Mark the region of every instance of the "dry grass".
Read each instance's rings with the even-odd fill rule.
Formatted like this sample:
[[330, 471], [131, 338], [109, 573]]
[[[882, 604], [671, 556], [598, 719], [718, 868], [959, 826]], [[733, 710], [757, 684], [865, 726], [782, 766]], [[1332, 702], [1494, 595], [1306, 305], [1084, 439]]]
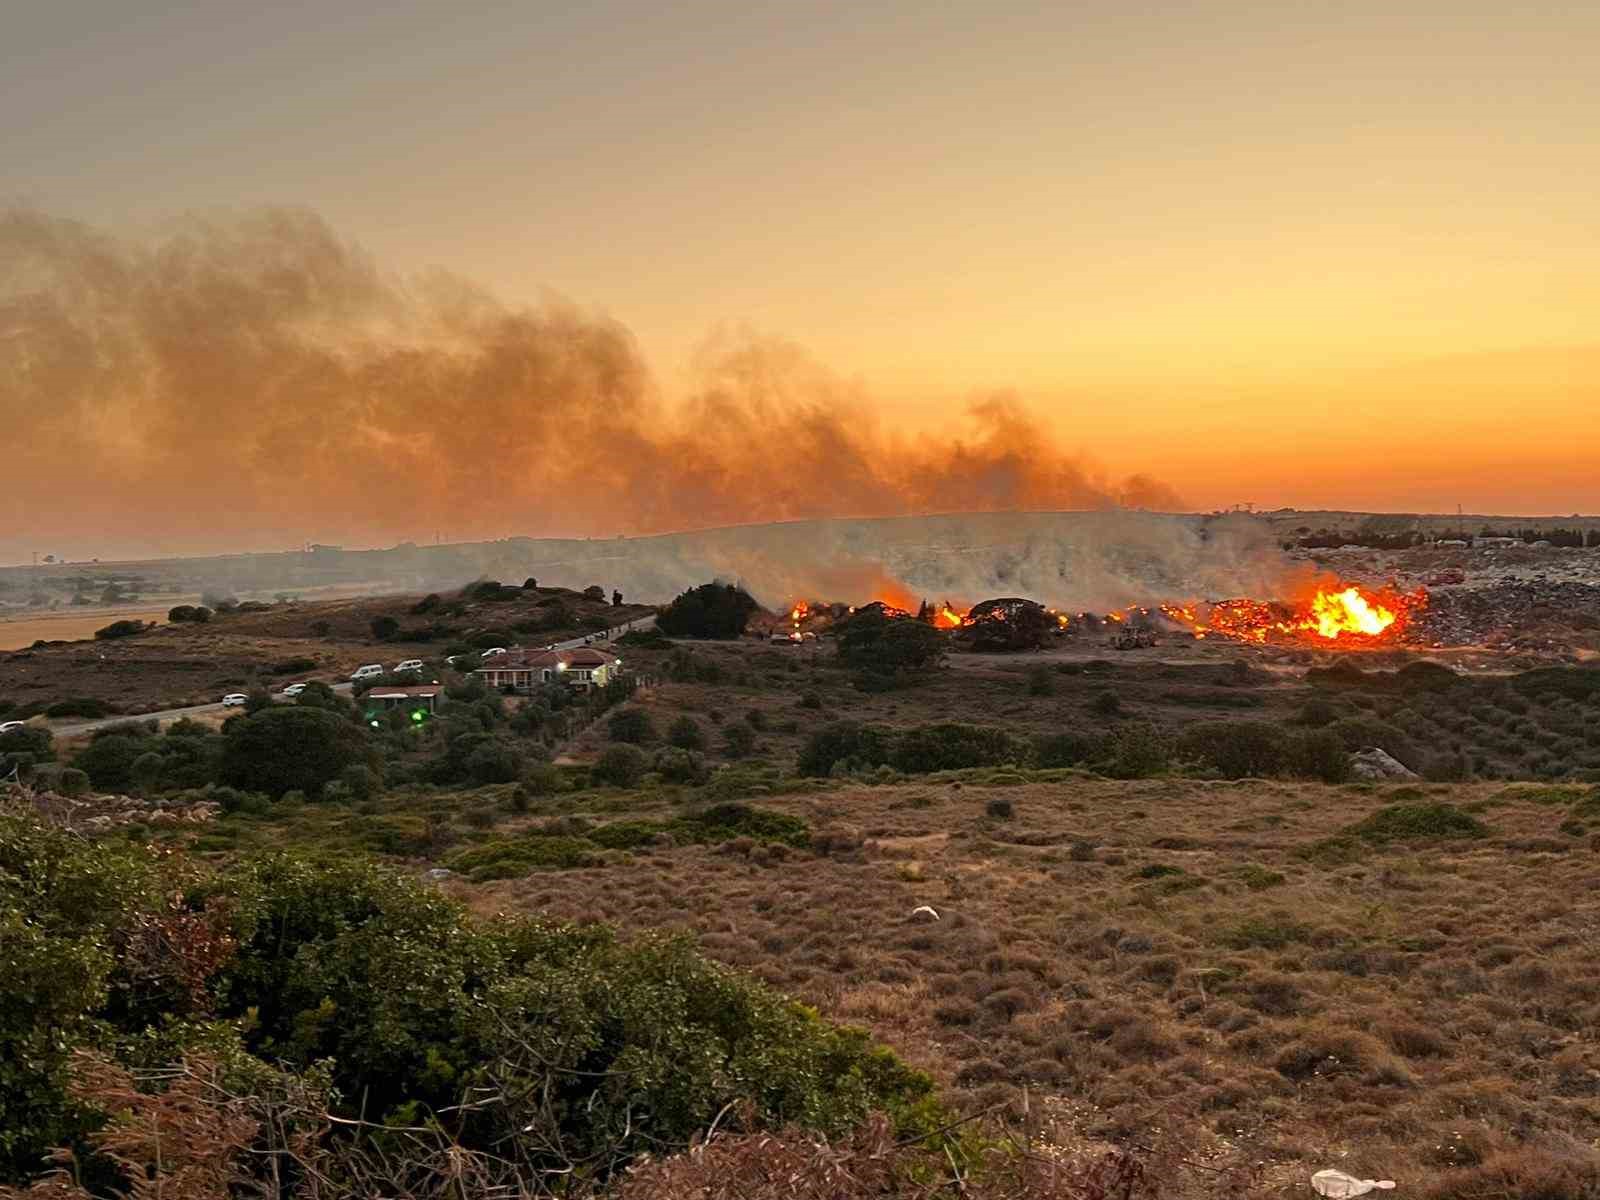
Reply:
[[[1025, 1087], [1039, 1135], [1067, 1148], [1138, 1139], [1154, 1119], [1178, 1120], [1198, 1156], [1265, 1161], [1269, 1176], [1288, 1180], [1334, 1162], [1353, 1173], [1420, 1182], [1516, 1159], [1527, 1176], [1567, 1172], [1539, 1146], [1563, 1135], [1591, 1145], [1600, 1134], [1600, 982], [1592, 967], [1600, 905], [1600, 859], [1587, 840], [1557, 833], [1565, 809], [1494, 785], [1426, 785], [1425, 799], [1472, 806], [1489, 830], [1483, 839], [1363, 846], [1357, 862], [1324, 868], [1301, 853], [1357, 824], [1392, 798], [1384, 789], [1168, 780], [1128, 783], [1089, 780], [997, 788], [924, 782], [761, 799], [762, 805], [802, 816], [837, 849], [774, 862], [696, 847], [656, 849], [618, 865], [459, 888], [480, 909], [532, 909], [638, 929], [671, 925], [695, 930], [710, 955], [754, 972], [835, 1016], [862, 1024], [943, 1080], [959, 1103], [1020, 1103]], [[985, 817], [987, 801], [1003, 794], [1016, 808], [1009, 822]], [[924, 923], [909, 916], [918, 904], [933, 904], [943, 919]], [[1452, 1175], [1464, 1196], [1476, 1176]]]

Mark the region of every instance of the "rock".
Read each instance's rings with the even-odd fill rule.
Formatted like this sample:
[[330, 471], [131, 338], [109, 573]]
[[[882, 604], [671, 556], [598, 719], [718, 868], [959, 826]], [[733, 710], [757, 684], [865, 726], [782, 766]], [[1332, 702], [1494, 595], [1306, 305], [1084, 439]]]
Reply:
[[1369, 747], [1351, 755], [1351, 770], [1355, 778], [1370, 781], [1403, 780], [1416, 780], [1422, 778], [1381, 748]]
[[940, 915], [934, 908], [928, 905], [922, 905], [912, 910], [910, 915], [913, 920], [930, 921], [940, 921]]
[[439, 882], [453, 877], [455, 873], [449, 869], [441, 868], [433, 868], [428, 870], [424, 874], [424, 878], [431, 882]]

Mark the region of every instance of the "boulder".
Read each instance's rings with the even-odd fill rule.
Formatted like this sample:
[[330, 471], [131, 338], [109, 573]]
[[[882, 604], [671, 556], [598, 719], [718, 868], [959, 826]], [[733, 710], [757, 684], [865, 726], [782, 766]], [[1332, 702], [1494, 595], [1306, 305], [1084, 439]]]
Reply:
[[1371, 781], [1416, 780], [1422, 778], [1381, 748], [1369, 747], [1351, 755], [1351, 771], [1356, 779]]

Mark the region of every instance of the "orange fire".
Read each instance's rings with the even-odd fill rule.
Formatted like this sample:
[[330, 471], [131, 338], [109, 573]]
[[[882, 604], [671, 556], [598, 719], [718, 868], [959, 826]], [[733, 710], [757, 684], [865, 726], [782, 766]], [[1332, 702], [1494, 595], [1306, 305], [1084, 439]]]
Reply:
[[950, 628], [957, 628], [961, 626], [964, 619], [946, 603], [937, 613], [935, 623], [941, 627]]
[[801, 624], [806, 618], [809, 612], [809, 604], [805, 601], [799, 601], [794, 606], [790, 615], [792, 623], [797, 626]]
[[1261, 643], [1270, 640], [1310, 638], [1357, 643], [1394, 640], [1402, 636], [1412, 614], [1427, 606], [1426, 590], [1406, 594], [1389, 587], [1372, 592], [1357, 585], [1320, 586], [1301, 608], [1247, 599], [1236, 599], [1207, 604], [1162, 604], [1161, 611], [1171, 620], [1190, 629], [1198, 639], [1213, 635]]

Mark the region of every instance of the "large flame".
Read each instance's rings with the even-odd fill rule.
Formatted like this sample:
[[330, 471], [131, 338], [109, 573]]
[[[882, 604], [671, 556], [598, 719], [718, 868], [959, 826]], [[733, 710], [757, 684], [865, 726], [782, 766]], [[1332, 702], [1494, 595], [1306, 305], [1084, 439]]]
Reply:
[[1425, 589], [1406, 594], [1390, 588], [1371, 591], [1359, 585], [1343, 583], [1318, 587], [1302, 606], [1290, 606], [1249, 599], [1236, 599], [1209, 603], [1163, 604], [1160, 609], [1168, 619], [1191, 630], [1198, 639], [1213, 635], [1255, 642], [1304, 639], [1356, 642], [1391, 641], [1402, 636], [1412, 615], [1426, 606], [1428, 598]]
[[1326, 638], [1337, 638], [1345, 634], [1381, 635], [1395, 623], [1398, 615], [1382, 603], [1365, 595], [1355, 585], [1336, 592], [1319, 590], [1311, 602], [1309, 617], [1301, 626]]

